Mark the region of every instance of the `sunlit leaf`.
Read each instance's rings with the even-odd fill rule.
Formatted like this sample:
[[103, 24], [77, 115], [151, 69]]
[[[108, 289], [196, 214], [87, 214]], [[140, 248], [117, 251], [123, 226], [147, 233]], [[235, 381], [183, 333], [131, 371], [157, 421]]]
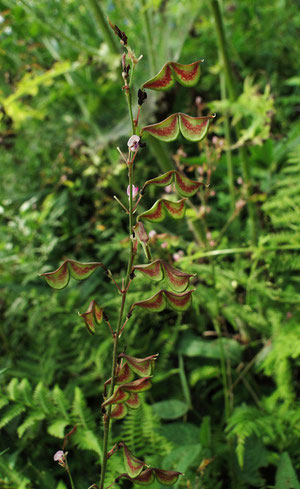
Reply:
[[181, 85], [189, 87], [194, 86], [198, 83], [200, 76], [201, 71], [200, 68], [200, 64], [204, 60], [199, 60], [193, 63], [185, 65], [179, 63], [171, 62], [166, 63], [158, 74], [143, 84], [142, 89], [150, 89], [158, 91], [165, 91], [171, 88], [174, 84], [176, 79]]
[[176, 140], [179, 134], [179, 123], [178, 119], [177, 114], [173, 114], [161, 122], [146, 126], [141, 129], [141, 134], [145, 132], [150, 134], [156, 138], [160, 139], [161, 141], [168, 142]]
[[142, 359], [133, 357], [125, 354], [126, 353], [122, 353], [118, 356], [121, 357], [125, 361], [133, 372], [142, 377], [150, 376], [154, 365], [154, 363], [158, 356], [158, 354], [156, 354], [143, 358]]
[[117, 404], [112, 407], [111, 414], [111, 418], [119, 420], [119, 419], [123, 419], [126, 415], [128, 411], [128, 410], [125, 404], [123, 403], [121, 404]]
[[49, 272], [41, 274], [52, 288], [58, 289], [62, 289], [67, 286], [71, 277], [77, 280], [82, 280], [87, 278], [99, 267], [106, 269], [103, 263], [97, 262], [83, 263], [68, 259], [64, 261], [64, 262], [58, 269], [53, 272]]
[[200, 141], [206, 136], [208, 129], [210, 120], [214, 118], [214, 116], [192, 117], [183, 113], [179, 113], [179, 122], [180, 130], [184, 138], [188, 140], [193, 142]]
[[181, 472], [173, 471], [169, 471], [156, 468], [152, 469], [159, 483], [170, 486], [176, 483], [180, 474], [181, 476], [182, 474]]
[[103, 316], [103, 310], [93, 299], [90, 303], [86, 312], [82, 314], [78, 313], [79, 316], [83, 318], [86, 326], [88, 330], [91, 334], [95, 334], [95, 325], [97, 324], [101, 324]]

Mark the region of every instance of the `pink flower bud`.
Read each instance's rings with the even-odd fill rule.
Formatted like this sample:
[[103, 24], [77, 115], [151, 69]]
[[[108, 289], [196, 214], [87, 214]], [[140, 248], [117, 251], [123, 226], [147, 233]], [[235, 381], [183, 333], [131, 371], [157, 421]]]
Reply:
[[140, 138], [139, 136], [135, 135], [134, 135], [130, 137], [127, 143], [129, 150], [133, 152], [137, 150], [139, 146]]
[[242, 177], [238, 177], [237, 182], [240, 186], [241, 185], [243, 184], [243, 181]]
[[172, 191], [172, 184], [169, 185], [164, 188], [164, 191], [167, 193], [171, 193]]
[[150, 230], [150, 233], [149, 231], [148, 235], [150, 239], [154, 237], [157, 233], [155, 230]]
[[[139, 190], [139, 188], [134, 186], [133, 184], [132, 189], [132, 199], [135, 200]], [[130, 185], [128, 185], [127, 190], [127, 194], [129, 198], [130, 196]]]
[[161, 245], [162, 248], [164, 249], [168, 247], [168, 243], [167, 242], [163, 242]]

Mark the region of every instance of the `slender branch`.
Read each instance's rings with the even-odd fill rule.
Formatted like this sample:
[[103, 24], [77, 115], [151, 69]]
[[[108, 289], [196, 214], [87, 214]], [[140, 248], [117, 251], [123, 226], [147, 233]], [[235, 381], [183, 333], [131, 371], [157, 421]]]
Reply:
[[65, 469], [68, 474], [71, 486], [72, 489], [75, 489], [74, 483], [72, 477], [69, 467], [66, 457], [64, 458], [65, 464]]

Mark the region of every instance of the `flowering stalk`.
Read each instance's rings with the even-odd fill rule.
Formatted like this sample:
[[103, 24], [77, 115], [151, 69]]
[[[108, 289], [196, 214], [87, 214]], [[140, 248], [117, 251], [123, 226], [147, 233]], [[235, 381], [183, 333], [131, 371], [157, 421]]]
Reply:
[[[121, 474], [114, 480], [117, 484], [122, 477], [143, 485], [148, 485], [157, 480], [160, 484], [174, 485], [181, 473], [173, 470], [165, 470], [150, 466], [132, 454], [124, 442], [120, 441], [108, 451], [108, 443], [111, 419], [119, 420], [126, 416], [128, 409], [137, 409], [140, 404], [139, 394], [151, 388], [152, 371], [158, 354], [152, 354], [144, 358], [136, 358], [124, 353], [118, 354], [118, 345], [120, 337], [137, 307], [153, 313], [169, 308], [179, 313], [186, 311], [190, 306], [194, 290], [189, 288], [189, 282], [193, 275], [178, 270], [169, 263], [160, 259], [152, 260], [149, 245], [149, 237], [143, 223], [153, 223], [160, 222], [168, 216], [176, 220], [184, 218], [186, 201], [196, 193], [202, 184], [189, 178], [174, 169], [144, 183], [140, 191], [134, 184], [134, 163], [139, 150], [143, 146], [142, 137], [154, 137], [163, 142], [174, 141], [180, 133], [189, 141], [200, 141], [205, 137], [212, 116], [194, 117], [181, 113], [172, 114], [163, 121], [139, 128], [139, 115], [143, 104], [147, 98], [146, 90], [167, 90], [176, 82], [188, 87], [196, 84], [200, 76], [200, 60], [188, 65], [171, 62], [166, 63], [158, 74], [143, 84], [138, 93], [138, 107], [136, 120], [133, 118], [132, 95], [131, 91], [134, 68], [141, 57], [137, 59], [127, 42], [127, 36], [117, 26], [109, 23], [126, 51], [122, 57], [122, 76], [132, 130], [132, 134], [128, 141], [128, 151], [127, 156], [118, 148], [122, 158], [128, 169], [128, 210], [116, 196], [115, 198], [128, 215], [129, 252], [126, 275], [119, 286], [108, 268], [101, 262], [83, 263], [68, 259], [55, 271], [42, 274], [51, 287], [61, 289], [67, 286], [71, 277], [80, 280], [86, 279], [99, 268], [103, 269], [121, 296], [121, 302], [115, 331], [111, 325], [105, 310], [94, 300], [90, 301], [87, 311], [78, 315], [83, 319], [89, 333], [94, 334], [97, 327], [104, 321], [108, 325], [113, 343], [111, 376], [104, 384], [104, 400], [102, 407], [104, 426], [102, 462], [99, 486], [92, 484], [98, 489], [104, 489], [106, 471], [108, 459], [118, 450], [122, 450], [126, 472]], [[155, 282], [164, 281], [165, 286], [150, 297], [127, 306], [127, 298], [130, 285], [136, 273], [141, 274]], [[136, 223], [132, 222], [139, 203], [149, 185], [161, 187], [169, 184], [174, 181], [176, 190], [181, 198], [176, 202], [161, 197], [147, 210], [136, 216]], [[74, 485], [63, 448], [54, 457], [67, 471], [72, 489]], [[134, 264], [139, 243], [144, 251], [147, 263], [139, 265]], [[129, 57], [130, 64], [126, 63]], [[127, 313], [124, 319], [126, 306]], [[73, 433], [74, 429], [67, 436]]]

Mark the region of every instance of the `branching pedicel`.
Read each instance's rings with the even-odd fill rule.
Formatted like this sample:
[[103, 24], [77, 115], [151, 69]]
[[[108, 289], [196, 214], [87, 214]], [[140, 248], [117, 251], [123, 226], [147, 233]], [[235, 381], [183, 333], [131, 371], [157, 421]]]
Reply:
[[[140, 128], [139, 123], [140, 110], [147, 97], [146, 89], [163, 91], [169, 89], [176, 81], [187, 87], [193, 86], [199, 81], [201, 60], [188, 65], [171, 62], [166, 63], [158, 74], [143, 84], [138, 93], [138, 108], [136, 120], [133, 118], [132, 99], [132, 82], [135, 66], [139, 60], [127, 43], [127, 35], [116, 26], [110, 23], [115, 33], [126, 50], [122, 57], [122, 75], [124, 82], [123, 90], [126, 96], [133, 133], [128, 142], [128, 152], [126, 156], [119, 150], [128, 168], [129, 184], [127, 190], [129, 201], [128, 209], [116, 198], [128, 214], [130, 246], [126, 275], [121, 286], [116, 282], [110, 270], [101, 262], [82, 263], [72, 260], [66, 260], [56, 271], [42, 274], [50, 286], [56, 289], [67, 287], [70, 277], [80, 280], [87, 279], [97, 268], [103, 268], [121, 295], [121, 301], [118, 319], [115, 329], [111, 326], [105, 310], [92, 299], [86, 312], [80, 314], [90, 334], [94, 334], [96, 326], [104, 320], [108, 325], [112, 336], [113, 348], [111, 377], [104, 383], [104, 401], [101, 406], [104, 420], [103, 453], [100, 482], [91, 487], [104, 489], [107, 460], [118, 450], [123, 450], [125, 472], [117, 476], [116, 483], [122, 478], [126, 478], [138, 484], [149, 485], [156, 479], [162, 484], [173, 485], [182, 473], [149, 466], [134, 456], [124, 442], [120, 441], [108, 451], [108, 437], [111, 419], [121, 420], [130, 409], [138, 408], [140, 403], [139, 394], [151, 388], [151, 376], [158, 354], [153, 354], [145, 358], [135, 358], [124, 353], [118, 354], [118, 341], [135, 308], [140, 307], [151, 312], [159, 312], [168, 307], [179, 312], [184, 311], [190, 306], [193, 290], [187, 290], [191, 275], [178, 270], [168, 263], [160, 259], [152, 261], [148, 243], [149, 239], [143, 222], [161, 222], [167, 215], [175, 219], [183, 219], [185, 211], [185, 201], [196, 193], [202, 184], [189, 179], [178, 171], [172, 170], [162, 175], [147, 181], [143, 186], [135, 203], [139, 189], [133, 185], [133, 174], [134, 164], [139, 148], [143, 147], [142, 137], [146, 138], [148, 134], [165, 142], [176, 140], [180, 131], [183, 137], [191, 141], [200, 141], [206, 136], [210, 120], [215, 116], [194, 117], [181, 113], [172, 114], [161, 122]], [[127, 293], [136, 273], [141, 274], [156, 282], [163, 280], [173, 291], [161, 289], [151, 297], [130, 305], [124, 321]], [[164, 199], [157, 200], [150, 209], [138, 215], [134, 224], [133, 216], [148, 186], [152, 185], [161, 186], [169, 185], [174, 180], [177, 193], [183, 198], [175, 202]], [[68, 472], [72, 489], [74, 485], [66, 459], [67, 452], [60, 451], [55, 454], [55, 458]], [[137, 254], [138, 244], [141, 244], [149, 263], [138, 265], [134, 263]]]

